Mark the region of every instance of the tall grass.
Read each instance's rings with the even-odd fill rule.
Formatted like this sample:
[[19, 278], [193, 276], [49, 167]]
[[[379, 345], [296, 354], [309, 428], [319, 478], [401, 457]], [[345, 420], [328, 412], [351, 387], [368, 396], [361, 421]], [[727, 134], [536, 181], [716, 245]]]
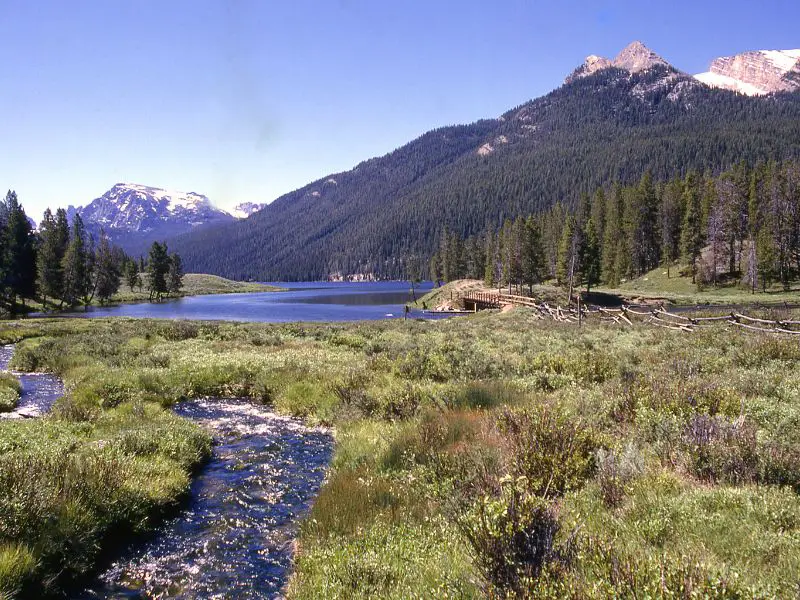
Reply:
[[[506, 314], [480, 315], [444, 322], [397, 322], [275, 325], [111, 320], [26, 322], [0, 326], [0, 341], [19, 341], [15, 368], [53, 371], [63, 376], [70, 393], [47, 421], [0, 425], [0, 464], [8, 460], [6, 502], [30, 502], [25, 517], [17, 514], [0, 538], [2, 574], [9, 589], [43, 581], [65, 565], [75, 574], [91, 568], [94, 543], [119, 525], [148, 527], [153, 514], [180, 496], [192, 468], [207, 451], [207, 439], [161, 407], [194, 396], [246, 396], [312, 422], [335, 425], [337, 443], [328, 478], [300, 532], [296, 568], [288, 592], [294, 598], [341, 597], [363, 598], [512, 596], [546, 598], [669, 597], [793, 597], [799, 592], [800, 552], [800, 366], [796, 341], [719, 328], [689, 334], [638, 327], [627, 329], [590, 324], [580, 329], [540, 321], [522, 308]], [[21, 480], [24, 471], [36, 473], [37, 493]], [[101, 487], [113, 501], [102, 505], [97, 500]], [[56, 505], [62, 491], [71, 502]]]

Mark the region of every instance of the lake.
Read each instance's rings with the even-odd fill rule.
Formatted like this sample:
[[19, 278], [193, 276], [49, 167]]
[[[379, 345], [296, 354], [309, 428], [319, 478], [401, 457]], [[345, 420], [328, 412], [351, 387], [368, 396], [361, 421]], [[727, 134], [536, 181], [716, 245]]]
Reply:
[[[274, 322], [313, 321], [345, 321], [402, 318], [404, 314], [404, 304], [412, 300], [410, 282], [333, 282], [269, 283], [289, 290], [284, 292], [264, 293], [226, 294], [187, 297], [158, 303], [123, 304], [104, 307], [90, 307], [88, 311], [79, 310], [70, 315], [78, 317], [123, 317]], [[415, 286], [417, 298], [434, 287], [431, 281]], [[410, 317], [432, 316], [415, 310]]]

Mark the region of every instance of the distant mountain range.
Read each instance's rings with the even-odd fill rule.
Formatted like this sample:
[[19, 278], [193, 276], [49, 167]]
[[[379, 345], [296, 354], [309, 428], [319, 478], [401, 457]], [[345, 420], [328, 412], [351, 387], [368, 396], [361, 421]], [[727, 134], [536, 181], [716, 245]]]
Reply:
[[[247, 204], [234, 216], [212, 207], [200, 194], [175, 195], [142, 186], [117, 186], [80, 213], [129, 239], [169, 234], [170, 248], [180, 252], [188, 268], [244, 280], [316, 279], [335, 274], [369, 273], [389, 277], [404, 277], [412, 264], [424, 264], [435, 250], [444, 229], [466, 236], [496, 227], [503, 218], [542, 211], [558, 201], [573, 205], [581, 195], [613, 181], [630, 184], [649, 169], [658, 181], [684, 173], [689, 169], [720, 171], [741, 160], [754, 161], [800, 157], [800, 50], [758, 51], [714, 60], [708, 73], [693, 76], [679, 70], [640, 42], [633, 42], [612, 59], [591, 55], [553, 92], [509, 110], [500, 117], [436, 129], [386, 155], [363, 162], [349, 171], [325, 176], [264, 206]], [[139, 219], [139, 212], [150, 213], [126, 198], [157, 205], [154, 217]]]
[[250, 203], [239, 204], [231, 213], [214, 206], [207, 196], [193, 192], [183, 192], [130, 183], [119, 183], [84, 207], [70, 207], [69, 214], [80, 214], [88, 228], [96, 235], [102, 229], [113, 242], [133, 254], [143, 253], [153, 241], [159, 241], [208, 226], [234, 222], [238, 218], [245, 218], [266, 205]]
[[[711, 64], [709, 71], [695, 75], [695, 79], [711, 87], [732, 90], [746, 95], [753, 96], [782, 92], [791, 92], [800, 89], [800, 49], [793, 50], [764, 50], [747, 52], [733, 56], [717, 58]], [[657, 66], [666, 66], [674, 69], [669, 63], [641, 43], [637, 41], [628, 46], [613, 60], [591, 54], [567, 81], [578, 77], [590, 75], [600, 70], [610, 68], [619, 68], [635, 73]]]

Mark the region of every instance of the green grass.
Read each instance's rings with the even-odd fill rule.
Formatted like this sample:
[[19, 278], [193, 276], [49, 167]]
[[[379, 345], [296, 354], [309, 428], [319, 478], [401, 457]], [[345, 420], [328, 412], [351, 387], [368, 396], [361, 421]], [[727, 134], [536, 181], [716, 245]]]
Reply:
[[[638, 326], [625, 329], [590, 322], [581, 328], [539, 320], [522, 308], [506, 314], [483, 314], [450, 320], [332, 324], [260, 324], [113, 319], [25, 321], [0, 325], [0, 342], [18, 342], [13, 368], [57, 372], [71, 392], [47, 420], [0, 424], [0, 477], [5, 477], [3, 513], [16, 516], [0, 529], [0, 590], [35, 585], [63, 569], [77, 574], [90, 568], [105, 533], [121, 523], [133, 530], [150, 527], [159, 510], [178, 499], [192, 468], [208, 449], [206, 437], [161, 408], [188, 396], [245, 396], [306, 420], [335, 426], [336, 446], [327, 480], [301, 530], [289, 597], [406, 598], [507, 596], [549, 598], [669, 597], [765, 598], [797, 596], [800, 562], [800, 350], [795, 340], [715, 327], [690, 334]], [[55, 491], [75, 464], [92, 464], [91, 476], [61, 504]], [[100, 488], [113, 502], [97, 503]], [[20, 478], [33, 472], [30, 485]]]
[[13, 410], [16, 406], [20, 397], [21, 391], [21, 385], [18, 379], [10, 373], [0, 372], [0, 412], [5, 412]]
[[798, 292], [797, 288], [787, 291], [778, 285], [770, 286], [765, 293], [758, 289], [754, 295], [751, 290], [744, 287], [737, 282], [721, 281], [719, 285], [708, 284], [699, 289], [696, 283], [692, 283], [691, 276], [687, 274], [688, 268], [682, 265], [674, 265], [668, 270], [663, 267], [657, 268], [640, 277], [623, 283], [616, 289], [599, 287], [597, 291], [604, 291], [618, 294], [630, 299], [641, 297], [647, 299], [662, 299], [675, 304], [691, 305], [698, 304], [736, 304], [798, 302]]
[[[230, 280], [214, 275], [189, 273], [184, 276], [183, 285], [180, 296], [206, 295], [213, 294], [269, 292], [283, 291], [283, 288], [252, 282], [242, 282]], [[114, 302], [136, 302], [149, 300], [149, 295], [144, 287], [140, 292], [138, 287], [132, 290], [123, 282], [118, 293], [110, 300]]]
[[[231, 280], [214, 275], [189, 273], [184, 275], [182, 291], [173, 297], [183, 297], [201, 295], [239, 293], [257, 293], [286, 291], [284, 288], [253, 282], [241, 282]], [[148, 302], [150, 297], [145, 285], [140, 288], [138, 286], [132, 289], [123, 281], [118, 292], [107, 302], [110, 304]], [[25, 306], [19, 305], [17, 313], [39, 312], [45, 309], [41, 302], [26, 300]], [[47, 310], [56, 312], [60, 309], [59, 304], [48, 301]], [[91, 304], [95, 306], [99, 305], [99, 301], [95, 298]]]

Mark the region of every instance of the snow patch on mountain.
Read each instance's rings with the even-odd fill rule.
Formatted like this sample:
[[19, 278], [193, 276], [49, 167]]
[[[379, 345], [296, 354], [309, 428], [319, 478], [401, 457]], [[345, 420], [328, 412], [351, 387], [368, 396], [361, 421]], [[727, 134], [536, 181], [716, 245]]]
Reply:
[[697, 80], [711, 87], [727, 89], [751, 96], [765, 93], [754, 85], [741, 81], [729, 76], [711, 72], [706, 72], [695, 75]]
[[111, 236], [122, 234], [151, 234], [166, 237], [183, 233], [201, 225], [233, 221], [233, 217], [226, 211], [216, 208], [206, 196], [193, 192], [184, 192], [131, 183], [119, 183], [84, 207], [75, 210], [91, 229], [102, 229]]
[[239, 219], [244, 219], [256, 212], [266, 207], [267, 203], [259, 203], [245, 202], [237, 205], [229, 212], [231, 215]]
[[778, 92], [794, 91], [800, 89], [800, 48], [789, 50], [762, 50], [746, 52], [737, 55], [717, 58], [711, 64], [709, 71], [695, 75], [696, 79], [709, 86], [731, 90], [751, 96], [762, 95]]

